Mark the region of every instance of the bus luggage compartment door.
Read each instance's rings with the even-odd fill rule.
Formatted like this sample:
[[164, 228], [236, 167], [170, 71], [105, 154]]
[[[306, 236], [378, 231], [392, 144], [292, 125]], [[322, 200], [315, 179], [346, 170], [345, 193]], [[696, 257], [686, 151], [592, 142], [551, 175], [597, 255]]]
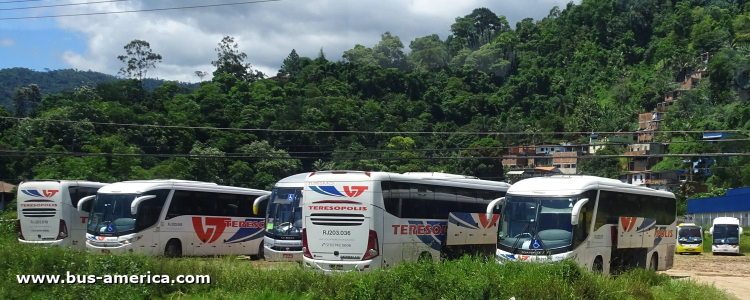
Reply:
[[650, 248], [654, 246], [654, 236], [656, 228], [656, 220], [651, 218], [631, 217], [618, 217], [617, 238], [617, 248], [623, 249], [626, 248]]
[[497, 240], [499, 224], [498, 224], [500, 215], [496, 214], [492, 215], [491, 219], [487, 221], [486, 214], [478, 213], [473, 213], [451, 212], [449, 215], [446, 237], [443, 249], [443, 253], [449, 258], [458, 258], [465, 254], [482, 255], [493, 256], [495, 251]]

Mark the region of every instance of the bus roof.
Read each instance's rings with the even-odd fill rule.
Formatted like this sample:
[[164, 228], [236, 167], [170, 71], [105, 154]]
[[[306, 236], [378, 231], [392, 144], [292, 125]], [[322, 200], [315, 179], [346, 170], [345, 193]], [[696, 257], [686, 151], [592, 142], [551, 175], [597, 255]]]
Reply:
[[352, 181], [352, 175], [360, 175], [363, 181], [369, 177], [371, 180], [380, 181], [391, 181], [440, 185], [445, 186], [507, 191], [510, 185], [504, 182], [486, 180], [482, 180], [472, 176], [459, 175], [436, 172], [409, 172], [401, 174], [385, 172], [342, 171], [324, 171], [311, 173], [307, 180], [311, 181], [318, 180], [326, 180], [337, 181], [337, 175], [348, 175], [345, 181]]
[[737, 218], [729, 217], [718, 217], [714, 219], [713, 222], [714, 225], [719, 224], [739, 225], [739, 221]]
[[304, 184], [305, 180], [310, 173], [299, 173], [301, 174], [296, 174], [282, 179], [277, 182], [274, 186], [275, 187], [295, 187], [300, 188], [304, 187]]
[[214, 183], [180, 180], [139, 180], [137, 181], [129, 181], [119, 182], [107, 185], [98, 190], [99, 193], [110, 193], [133, 194], [137, 194], [153, 190], [162, 189], [173, 189], [213, 192], [219, 192], [239, 194], [265, 195], [271, 193], [267, 191], [245, 188], [226, 186], [222, 186]]
[[649, 195], [670, 198], [675, 198], [673, 193], [627, 184], [613, 179], [581, 175], [559, 175], [557, 176], [532, 178], [521, 180], [511, 186], [507, 194], [521, 195], [546, 196], [557, 196], [576, 195], [588, 190], [599, 189]]
[[82, 180], [68, 180], [48, 179], [35, 179], [31, 180], [26, 180], [21, 182], [20, 184], [28, 183], [41, 182], [51, 182], [66, 183], [70, 182], [81, 183], [96, 184], [105, 185], [108, 183], [103, 183], [99, 182]]

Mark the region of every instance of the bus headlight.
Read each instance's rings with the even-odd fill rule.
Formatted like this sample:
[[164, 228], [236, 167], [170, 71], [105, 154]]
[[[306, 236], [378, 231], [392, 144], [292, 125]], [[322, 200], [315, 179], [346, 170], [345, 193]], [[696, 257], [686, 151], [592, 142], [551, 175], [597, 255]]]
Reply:
[[142, 238], [142, 236], [139, 236], [135, 237], [121, 241], [120, 242], [121, 245], [127, 245], [133, 243], [138, 240]]

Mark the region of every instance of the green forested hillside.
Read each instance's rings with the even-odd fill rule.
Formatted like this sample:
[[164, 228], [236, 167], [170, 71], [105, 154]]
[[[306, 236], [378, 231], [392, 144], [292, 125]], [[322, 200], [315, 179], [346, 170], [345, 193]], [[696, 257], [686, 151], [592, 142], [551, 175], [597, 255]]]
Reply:
[[[448, 37], [432, 35], [405, 42], [387, 32], [377, 45], [354, 45], [340, 57], [323, 53], [313, 58], [299, 57], [294, 49], [281, 64], [277, 79], [258, 79], [242, 63], [219, 66], [212, 79], [193, 91], [168, 82], [150, 92], [137, 81], [118, 81], [47, 95], [29, 116], [37, 120], [0, 120], [0, 147], [11, 150], [52, 152], [16, 152], [0, 158], [1, 178], [9, 182], [29, 178], [68, 178], [107, 181], [141, 178], [183, 178], [268, 189], [279, 178], [302, 171], [329, 169], [408, 171], [442, 171], [496, 179], [503, 175], [499, 147], [528, 143], [579, 141], [587, 135], [575, 134], [517, 135], [485, 134], [446, 134], [442, 132], [557, 132], [636, 131], [638, 114], [652, 110], [687, 69], [707, 67], [710, 75], [671, 107], [664, 127], [670, 130], [750, 129], [750, 105], [747, 101], [750, 57], [750, 6], [743, 1], [584, 0], [581, 4], [551, 9], [548, 17], [541, 20], [526, 19], [510, 25], [505, 18], [483, 8], [457, 18]], [[725, 188], [750, 185], [750, 168], [724, 168], [750, 164], [745, 157], [720, 159], [709, 181], [712, 187]], [[748, 148], [743, 142], [710, 144], [690, 143], [669, 145], [671, 153], [705, 153]], [[691, 165], [690, 159], [666, 159], [657, 166], [662, 169], [683, 169]], [[659, 135], [661, 141], [692, 141], [700, 136], [688, 134]], [[707, 66], [702, 66], [699, 57], [704, 52], [716, 53]], [[159, 125], [149, 127], [102, 125], [98, 123]], [[411, 133], [356, 133], [344, 131], [405, 132]], [[79, 153], [101, 153], [105, 156], [83, 156]], [[233, 128], [242, 130], [214, 130], [205, 127]], [[112, 156], [106, 153], [133, 154], [129, 156]], [[39, 120], [73, 120], [65, 123]]]
[[[115, 76], [92, 71], [85, 71], [69, 69], [36, 71], [25, 68], [10, 68], [8, 69], [0, 69], [0, 106], [4, 106], [11, 111], [13, 110], [12, 98], [15, 91], [21, 88], [34, 84], [38, 85], [41, 90], [42, 94], [56, 94], [66, 90], [71, 90], [82, 85], [109, 82], [117, 80]], [[161, 85], [166, 81], [154, 79], [145, 79], [143, 83], [144, 87], [150, 91], [156, 87]], [[192, 88], [196, 88], [198, 84], [178, 83], [180, 85]]]

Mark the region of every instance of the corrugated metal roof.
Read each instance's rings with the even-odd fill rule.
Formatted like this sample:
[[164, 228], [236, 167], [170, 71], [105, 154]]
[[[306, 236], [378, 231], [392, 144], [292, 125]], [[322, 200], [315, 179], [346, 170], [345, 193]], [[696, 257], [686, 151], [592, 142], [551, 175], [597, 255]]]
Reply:
[[730, 189], [726, 191], [726, 196], [741, 195], [746, 194], [750, 194], [750, 187], [744, 187], [742, 188]]
[[0, 193], [11, 193], [12, 189], [16, 187], [15, 185], [0, 181]]
[[702, 213], [736, 212], [745, 211], [750, 211], [750, 194], [741, 194], [739, 195], [732, 195], [717, 197], [713, 197], [689, 200], [687, 202], [687, 214]]

